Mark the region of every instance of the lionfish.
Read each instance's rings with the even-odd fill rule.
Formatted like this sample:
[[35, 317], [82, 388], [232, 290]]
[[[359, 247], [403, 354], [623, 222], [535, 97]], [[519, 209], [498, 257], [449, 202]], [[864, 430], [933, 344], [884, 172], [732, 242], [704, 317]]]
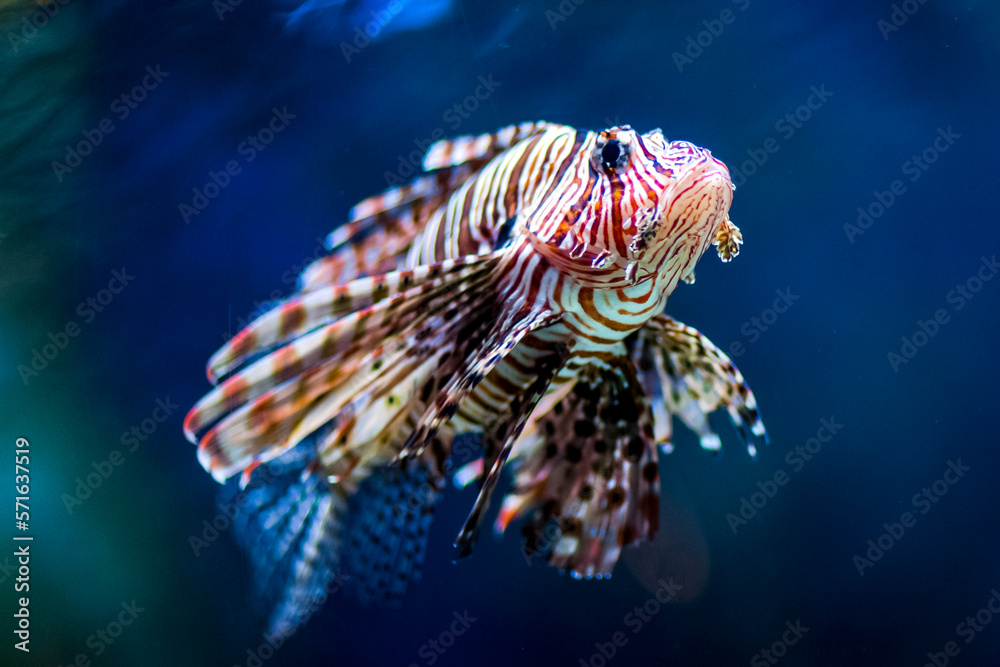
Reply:
[[[498, 532], [522, 517], [527, 550], [540, 551], [539, 531], [555, 523], [559, 535], [544, 553], [550, 564], [579, 578], [609, 577], [623, 547], [652, 539], [659, 525], [658, 450], [671, 451], [672, 415], [697, 434], [703, 447], [718, 451], [721, 439], [709, 427], [708, 414], [724, 406], [751, 453], [767, 437], [752, 393], [729, 358], [698, 331], [662, 314], [668, 297], [681, 280], [692, 284], [695, 264], [711, 244], [725, 263], [738, 253], [742, 234], [728, 217], [734, 188], [725, 165], [691, 142], [666, 140], [659, 128], [641, 135], [626, 125], [595, 132], [539, 121], [507, 127], [495, 133], [438, 141], [425, 154], [424, 176], [355, 205], [349, 222], [329, 235], [329, 253], [303, 270], [298, 292], [256, 319], [211, 357], [207, 373], [214, 387], [187, 415], [184, 427], [203, 467], [221, 482], [241, 472], [247, 511], [240, 521], [261, 590], [273, 590], [269, 632], [289, 632], [314, 610], [316, 592], [345, 579], [363, 602], [397, 601], [420, 576], [431, 518], [453, 466], [451, 445], [458, 434], [481, 433], [481, 456], [454, 475], [463, 483], [478, 480], [479, 494], [455, 542], [460, 557], [469, 554], [507, 461], [516, 474], [495, 521]], [[290, 473], [266, 475], [258, 484], [259, 464], [284, 461]]]

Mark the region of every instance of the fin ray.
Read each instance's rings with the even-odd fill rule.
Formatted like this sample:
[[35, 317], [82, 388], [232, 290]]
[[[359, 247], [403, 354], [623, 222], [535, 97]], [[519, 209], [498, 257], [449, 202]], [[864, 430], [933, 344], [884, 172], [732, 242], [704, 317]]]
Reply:
[[487, 454], [484, 458], [483, 470], [487, 471], [482, 481], [478, 497], [456, 539], [455, 544], [459, 551], [459, 557], [464, 557], [471, 553], [480, 526], [500, 477], [503, 468], [535, 407], [545, 394], [551, 383], [570, 356], [570, 349], [564, 345], [557, 345], [552, 354], [539, 360], [536, 379], [525, 389], [522, 395], [515, 397], [508, 412], [499, 419], [485, 433]]
[[638, 383], [632, 365], [626, 358], [607, 368], [587, 367], [571, 390], [552, 411], [540, 417], [535, 437], [527, 447], [522, 448], [514, 488], [506, 499], [496, 526], [501, 530], [513, 519], [533, 509], [533, 517], [524, 528], [527, 553], [532, 554], [541, 549], [539, 536], [553, 520], [559, 526], [559, 536], [547, 554], [550, 565], [570, 571], [575, 577], [609, 577], [623, 547], [653, 538], [657, 530], [659, 513], [657, 457], [649, 402]]
[[[717, 452], [721, 441], [708, 424], [707, 415], [720, 408], [725, 408], [752, 456], [756, 455], [756, 442], [768, 443], [768, 435], [758, 412], [756, 399], [739, 371], [727, 356], [705, 336], [695, 329], [664, 315], [650, 319], [640, 331], [638, 345], [647, 349], [642, 354], [653, 360], [655, 376], [644, 378], [644, 383], [657, 382], [668, 414], [677, 415], [683, 423], [698, 435], [704, 448]], [[666, 434], [669, 439], [669, 425]]]
[[544, 121], [537, 121], [508, 126], [495, 132], [478, 135], [468, 135], [439, 141], [431, 146], [423, 161], [424, 170], [430, 171], [475, 161], [485, 162], [517, 143], [546, 130], [554, 125]]

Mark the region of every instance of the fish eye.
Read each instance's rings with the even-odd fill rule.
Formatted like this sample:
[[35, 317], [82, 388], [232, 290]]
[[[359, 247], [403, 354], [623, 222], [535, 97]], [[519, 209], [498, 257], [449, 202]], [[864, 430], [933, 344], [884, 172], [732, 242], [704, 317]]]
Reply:
[[594, 152], [594, 162], [606, 171], [616, 172], [620, 173], [628, 164], [630, 159], [631, 149], [630, 142], [614, 138], [609, 139], [604, 135], [598, 139], [598, 142]]
[[601, 154], [605, 167], [612, 168], [618, 161], [621, 155], [621, 143], [617, 140], [611, 140], [601, 149]]

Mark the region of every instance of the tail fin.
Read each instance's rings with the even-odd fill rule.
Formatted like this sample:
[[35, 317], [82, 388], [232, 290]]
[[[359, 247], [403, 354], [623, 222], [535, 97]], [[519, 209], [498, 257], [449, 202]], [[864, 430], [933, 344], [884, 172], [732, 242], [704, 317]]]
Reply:
[[350, 499], [350, 508], [344, 528], [345, 541], [342, 559], [342, 571], [354, 596], [366, 605], [398, 603], [409, 587], [420, 581], [433, 512], [443, 491], [443, 478], [431, 472], [426, 465], [412, 460], [402, 464], [392, 464], [374, 470]]
[[368, 605], [394, 604], [420, 579], [430, 525], [442, 491], [443, 480], [417, 461], [377, 467], [348, 495], [340, 485], [330, 485], [315, 466], [315, 438], [310, 438], [271, 462], [254, 469], [242, 491], [234, 484], [226, 486], [221, 499], [229, 504], [237, 500], [244, 510], [234, 516], [234, 534], [252, 564], [254, 597], [261, 612], [267, 617], [265, 636], [287, 637], [321, 608], [327, 598], [340, 593]]
[[338, 569], [340, 527], [347, 504], [314, 469], [314, 442], [307, 441], [266, 465], [257, 467], [247, 478], [242, 490], [235, 484], [227, 485], [221, 495], [230, 503], [237, 499], [244, 510], [234, 517], [234, 535], [250, 560], [254, 576], [254, 596], [261, 611], [267, 615], [266, 637], [285, 637], [320, 608], [313, 602], [330, 594], [345, 579]]

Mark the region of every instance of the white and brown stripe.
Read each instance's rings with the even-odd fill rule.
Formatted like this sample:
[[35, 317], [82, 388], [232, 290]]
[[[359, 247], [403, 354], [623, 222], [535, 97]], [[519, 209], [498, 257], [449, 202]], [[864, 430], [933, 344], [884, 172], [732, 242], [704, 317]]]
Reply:
[[[668, 142], [659, 130], [640, 135], [626, 125], [597, 133], [541, 122], [512, 126], [492, 134], [438, 142], [424, 158], [425, 176], [356, 205], [349, 223], [330, 235], [331, 252], [303, 272], [300, 292], [247, 327], [211, 358], [209, 378], [221, 383], [190, 412], [184, 424], [188, 437], [199, 442], [199, 461], [220, 480], [281, 454], [316, 432], [315, 465], [342, 496], [352, 492], [363, 478], [398, 459], [412, 458], [433, 476], [442, 476], [452, 437], [459, 432], [484, 431], [486, 444], [481, 493], [457, 543], [467, 552], [508, 455], [525, 462], [502, 522], [544, 504], [536, 520], [562, 517], [566, 531], [553, 562], [584, 577], [608, 574], [622, 545], [651, 536], [656, 527], [656, 444], [668, 438], [671, 415], [677, 414], [712, 446], [704, 412], [724, 406], [746, 434], [764, 435], [752, 395], [729, 360], [699, 333], [660, 315], [680, 280], [693, 281], [694, 264], [713, 243], [725, 262], [739, 251], [740, 234], [727, 217], [733, 191], [727, 169], [705, 150], [686, 142]], [[547, 477], [557, 460], [577, 478], [557, 483]], [[550, 410], [563, 410], [567, 416], [546, 418]]]
[[[512, 226], [509, 242], [513, 260], [505, 263], [501, 291], [509, 299], [523, 300], [564, 315], [560, 322], [523, 340], [461, 406], [456, 423], [458, 430], [481, 428], [510, 404], [510, 399], [531, 380], [535, 362], [559, 342], [570, 346], [575, 353], [554, 382], [553, 391], [573, 379], [581, 366], [623, 356], [622, 340], [664, 309], [667, 297], [712, 242], [717, 228], [726, 223], [731, 191], [727, 169], [706, 151], [686, 142], [667, 143], [658, 130], [641, 136], [625, 126], [594, 134], [552, 124], [528, 124], [505, 130], [512, 137], [515, 129], [529, 138], [516, 142], [455, 191], [447, 206], [434, 213], [414, 240], [406, 263], [417, 267], [452, 257], [493, 251], [501, 237], [505, 223]], [[449, 166], [487, 154], [492, 147], [512, 143], [495, 139], [499, 134], [440, 143], [429, 150], [427, 166]], [[598, 158], [603, 147], [616, 140], [629, 155], [625, 165], [608, 169]]]

